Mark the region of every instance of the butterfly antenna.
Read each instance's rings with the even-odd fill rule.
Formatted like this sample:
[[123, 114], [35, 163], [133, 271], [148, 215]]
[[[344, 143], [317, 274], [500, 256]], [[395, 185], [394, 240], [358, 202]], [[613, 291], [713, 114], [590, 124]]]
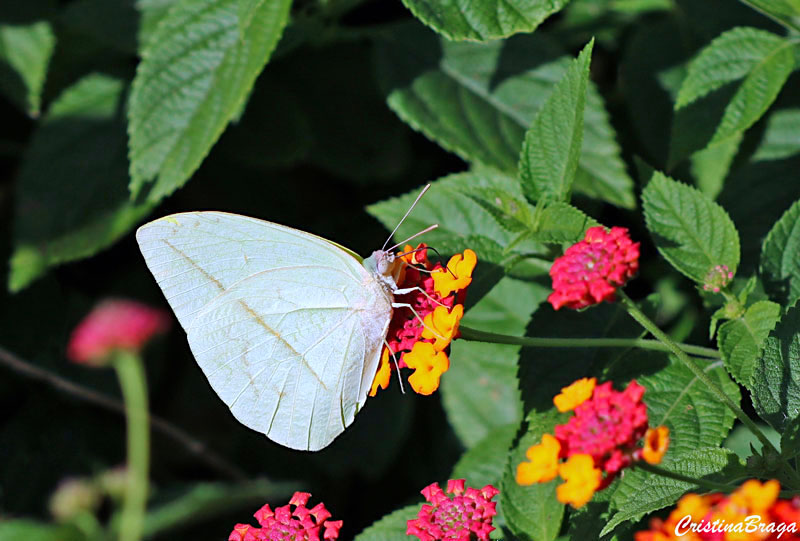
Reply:
[[389, 236], [383, 246], [381, 250], [384, 251], [386, 246], [398, 229], [414, 208], [421, 198], [431, 186], [431, 184], [427, 184], [422, 190], [410, 207]]
[[400, 242], [389, 248], [385, 251], [390, 251], [409, 241], [434, 229], [438, 228], [438, 224], [432, 224], [432, 225], [420, 231], [408, 238], [401, 242]]

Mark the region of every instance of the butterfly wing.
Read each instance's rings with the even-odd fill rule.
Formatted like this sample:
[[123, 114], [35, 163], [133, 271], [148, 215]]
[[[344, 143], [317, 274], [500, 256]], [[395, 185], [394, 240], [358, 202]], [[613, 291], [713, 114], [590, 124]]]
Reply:
[[250, 218], [223, 213], [197, 212], [169, 216], [145, 225], [136, 234], [148, 265], [188, 335], [191, 350], [212, 387], [240, 422], [293, 449], [316, 450], [326, 446], [351, 423], [364, 402], [377, 366], [391, 312], [391, 302], [379, 284], [354, 257], [336, 245], [308, 233]]

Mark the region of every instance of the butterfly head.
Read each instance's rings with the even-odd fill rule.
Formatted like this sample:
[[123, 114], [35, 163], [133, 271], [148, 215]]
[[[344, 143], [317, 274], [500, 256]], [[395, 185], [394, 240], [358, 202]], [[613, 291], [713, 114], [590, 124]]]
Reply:
[[372, 253], [370, 257], [366, 258], [363, 263], [366, 269], [393, 290], [397, 288], [397, 280], [399, 279], [401, 271], [403, 267], [403, 263], [393, 252], [381, 250], [377, 250]]

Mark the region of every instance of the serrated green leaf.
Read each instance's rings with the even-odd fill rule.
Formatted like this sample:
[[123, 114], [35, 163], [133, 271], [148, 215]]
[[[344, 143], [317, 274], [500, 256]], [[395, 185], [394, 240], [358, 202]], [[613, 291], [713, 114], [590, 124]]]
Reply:
[[791, 459], [800, 454], [800, 417], [794, 419], [787, 424], [783, 433], [780, 439], [780, 450], [781, 454], [784, 458]]
[[[450, 423], [464, 445], [469, 448], [485, 437], [487, 433], [496, 427], [511, 423], [518, 424], [521, 419], [522, 408], [516, 374], [520, 347], [507, 345], [457, 340], [452, 344], [450, 356], [451, 362], [450, 370], [442, 378], [441, 390], [443, 405]], [[522, 335], [533, 312], [547, 298], [548, 289], [536, 283], [528, 283], [504, 277], [494, 288], [466, 313], [462, 321], [462, 325], [490, 332], [513, 335]]]
[[648, 229], [651, 233], [659, 251], [677, 270], [698, 283], [703, 284], [707, 275], [716, 265], [726, 265], [730, 271], [735, 273], [739, 262], [739, 240], [736, 228], [724, 209], [695, 189], [672, 179], [656, 171], [641, 196]]
[[[475, 250], [480, 261], [495, 261], [499, 254], [495, 253], [497, 246], [503, 248], [512, 241], [514, 235], [499, 225], [492, 215], [464, 193], [476, 189], [499, 190], [518, 200], [525, 200], [517, 180], [495, 170], [480, 169], [451, 175], [432, 182], [432, 187], [420, 201], [396, 233], [398, 239], [407, 238], [434, 223], [438, 223], [440, 227], [421, 238], [428, 244], [442, 251], [453, 253], [468, 248]], [[419, 189], [366, 207], [367, 211], [379, 220], [390, 231], [395, 227], [418, 195]], [[491, 242], [474, 245], [474, 238], [486, 238]]]
[[500, 501], [507, 524], [517, 538], [528, 541], [546, 541], [555, 540], [560, 530], [565, 507], [556, 498], [556, 487], [559, 481], [555, 480], [547, 483], [524, 486], [517, 484], [515, 476], [518, 464], [526, 460], [525, 453], [530, 446], [540, 443], [543, 434], [552, 433], [556, 424], [564, 419], [554, 408], [550, 412], [538, 413], [529, 416], [527, 423], [528, 430], [520, 439], [508, 457], [508, 461], [502, 480], [500, 490]]
[[749, 389], [752, 374], [763, 344], [770, 332], [775, 326], [780, 318], [781, 308], [778, 304], [768, 301], [758, 301], [747, 308], [743, 316], [729, 321], [719, 327], [718, 346], [728, 371], [738, 382]]
[[759, 416], [779, 431], [782, 431], [786, 424], [800, 414], [800, 308], [794, 306], [788, 310], [781, 320], [765, 341], [760, 358], [755, 367], [751, 380], [753, 404]]
[[788, 42], [776, 49], [761, 62], [755, 66], [738, 89], [726, 108], [721, 121], [709, 144], [710, 145], [720, 144], [746, 130], [759, 120], [775, 100], [795, 66], [795, 57], [791, 43]]
[[[378, 43], [376, 58], [378, 77], [386, 91], [388, 104], [404, 121], [446, 149], [473, 163], [481, 163], [515, 175], [524, 136], [536, 114], [568, 68], [570, 60], [556, 44], [537, 34], [484, 44], [447, 42], [416, 26], [401, 26]], [[590, 81], [587, 90], [583, 143], [574, 190], [628, 208], [634, 208], [633, 183], [626, 171], [601, 97]]]
[[[137, 195], [147, 184], [154, 183], [147, 198], [154, 203], [184, 184], [198, 167], [229, 122], [241, 109], [247, 96], [275, 46], [287, 21], [291, 0], [252, 3], [253, 13], [242, 13], [238, 0], [184, 0], [168, 12], [155, 31], [145, 50], [134, 81], [129, 110], [131, 193]], [[239, 24], [243, 16], [251, 21], [243, 32]]]
[[520, 156], [519, 173], [523, 188], [529, 199], [535, 201], [543, 200], [569, 202], [583, 142], [583, 120], [592, 50], [594, 42], [592, 40], [572, 63], [536, 115], [530, 128], [526, 133]]
[[136, 8], [140, 13], [140, 17], [138, 37], [139, 49], [144, 50], [148, 44], [160, 22], [165, 18], [170, 8], [178, 4], [182, 0], [138, 0], [134, 3]]
[[[621, 523], [630, 520], [637, 520], [645, 514], [673, 505], [685, 492], [703, 488], [693, 484], [656, 475], [640, 470], [635, 470], [627, 473], [620, 483], [612, 500], [612, 505], [619, 510], [611, 519], [601, 532], [601, 536], [610, 533]], [[680, 458], [663, 465], [666, 470], [693, 477], [714, 480], [714, 475], [726, 470], [734, 470], [744, 475], [744, 470], [735, 454], [731, 451], [719, 448], [696, 448]]]
[[800, 153], [800, 131], [796, 129], [800, 122], [800, 108], [789, 108], [774, 111], [767, 120], [767, 124], [760, 144], [752, 157], [752, 161], [780, 160]]
[[771, 17], [792, 28], [797, 28], [800, 21], [800, 3], [796, 0], [748, 0], [748, 4], [764, 14]]
[[529, 33], [536, 29], [541, 22], [564, 7], [570, 0], [488, 0], [464, 4], [455, 0], [403, 0], [404, 4], [424, 23], [451, 40], [478, 40], [482, 41], [506, 37], [519, 32]]
[[532, 234], [531, 238], [539, 242], [548, 243], [575, 243], [582, 239], [589, 228], [600, 225], [597, 221], [585, 214], [580, 210], [566, 203], [555, 202], [547, 205], [541, 212], [537, 230]]
[[727, 141], [696, 152], [691, 156], [691, 170], [699, 190], [713, 200], [721, 191], [726, 177], [730, 169], [731, 164], [739, 149], [744, 134], [740, 133], [730, 137]]
[[9, 290], [18, 292], [53, 266], [90, 256], [111, 244], [127, 232], [152, 209], [151, 204], [130, 202], [128, 194], [125, 127], [122, 104], [126, 86], [124, 81], [101, 75], [89, 75], [63, 92], [53, 104], [34, 135], [20, 171], [15, 218], [15, 248], [10, 262]]
[[765, 288], [770, 296], [785, 306], [792, 306], [800, 297], [800, 201], [796, 201], [775, 224], [764, 241], [761, 254], [760, 269], [764, 282]]
[[[644, 401], [648, 407], [649, 426], [667, 425], [670, 429], [670, 445], [663, 462], [666, 465], [698, 448], [718, 446], [728, 434], [735, 419], [734, 413], [713, 396], [698, 379], [689, 368], [674, 359], [670, 358], [670, 364], [654, 373], [637, 378], [638, 382], [646, 388]], [[697, 360], [709, 377], [716, 382], [736, 404], [740, 401], [739, 387], [727, 376], [721, 361], [707, 363]], [[634, 369], [638, 353], [630, 356], [627, 364]]]
[[449, 478], [454, 479], [466, 479], [466, 485], [479, 489], [488, 484], [497, 487], [505, 469], [508, 451], [512, 444], [518, 428], [518, 423], [495, 427], [482, 439], [465, 452], [456, 464]]
[[50, 24], [44, 20], [27, 25], [0, 24], [0, 88], [6, 96], [28, 114], [32, 116], [39, 116], [42, 93], [49, 63], [55, 47], [56, 38]]
[[721, 34], [708, 45], [689, 63], [687, 75], [682, 84], [675, 105], [675, 110], [680, 109], [711, 92], [729, 83], [740, 79], [746, 76], [778, 49], [785, 45], [785, 39], [770, 32], [750, 27], [736, 27]]
[[355, 537], [354, 541], [408, 541], [408, 535], [406, 534], [407, 526], [407, 521], [416, 518], [420, 510], [421, 504], [410, 505], [395, 511], [385, 516], [364, 530]]
[[72, 525], [58, 526], [44, 523], [40, 521], [26, 520], [19, 519], [0, 522], [0, 541], [18, 541], [22, 540], [29, 541], [82, 541], [87, 538], [79, 529]]
[[534, 220], [535, 207], [531, 205], [523, 198], [514, 197], [507, 192], [497, 189], [482, 189], [472, 189], [462, 192], [490, 213], [501, 226], [508, 231], [517, 233], [531, 230], [535, 227]]

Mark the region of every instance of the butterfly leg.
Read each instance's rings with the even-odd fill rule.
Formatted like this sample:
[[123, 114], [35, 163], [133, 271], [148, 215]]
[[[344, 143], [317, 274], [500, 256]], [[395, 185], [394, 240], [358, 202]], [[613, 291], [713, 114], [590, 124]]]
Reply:
[[447, 340], [447, 338], [439, 334], [437, 331], [426, 325], [423, 319], [419, 314], [410, 304], [406, 303], [392, 303], [392, 308], [406, 308], [410, 309], [415, 316], [425, 328], [432, 332], [436, 337], [443, 340]]
[[391, 347], [388, 342], [389, 341], [384, 340], [384, 343], [390, 352], [393, 361], [395, 365], [398, 379], [402, 395], [405, 394], [402, 378], [400, 374], [400, 370], [396, 355], [396, 354]]
[[414, 291], [418, 291], [420, 292], [429, 299], [438, 305], [447, 307], [446, 305], [437, 300], [424, 290], [418, 286], [413, 287], [393, 290], [393, 295], [402, 295], [410, 293]]

